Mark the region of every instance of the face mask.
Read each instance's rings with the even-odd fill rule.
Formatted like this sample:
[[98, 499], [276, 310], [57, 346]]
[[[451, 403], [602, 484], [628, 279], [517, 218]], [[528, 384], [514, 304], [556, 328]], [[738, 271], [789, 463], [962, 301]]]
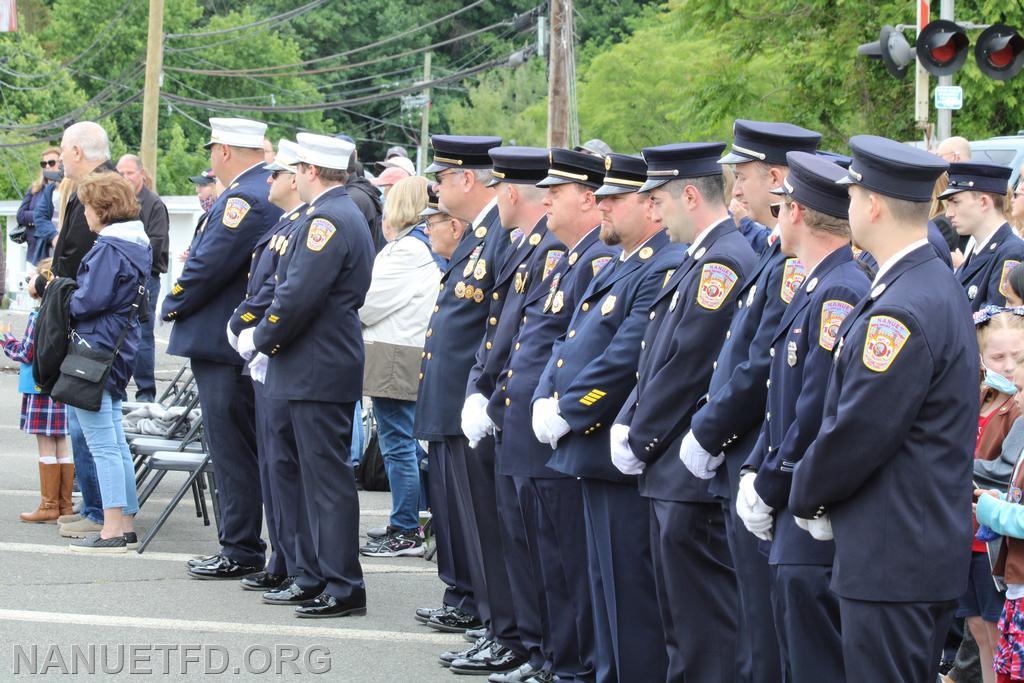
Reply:
[[1013, 382], [1007, 379], [1003, 376], [990, 369], [986, 368], [984, 384], [997, 391], [1005, 394], [1012, 395], [1016, 394], [1017, 390]]
[[216, 200], [216, 198], [212, 196], [208, 196], [210, 197], [201, 198], [200, 203], [201, 207], [204, 212], [208, 212], [212, 207]]

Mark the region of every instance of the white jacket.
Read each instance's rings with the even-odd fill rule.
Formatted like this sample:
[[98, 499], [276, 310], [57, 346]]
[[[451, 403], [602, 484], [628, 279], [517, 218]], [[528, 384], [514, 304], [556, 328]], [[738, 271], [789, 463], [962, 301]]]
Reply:
[[388, 243], [376, 257], [373, 268], [371, 284], [359, 313], [363, 328], [363, 337], [366, 342], [382, 342], [395, 345], [423, 347], [427, 328], [437, 297], [441, 273], [429, 249], [420, 239], [408, 235], [410, 228], [401, 233], [394, 241]]

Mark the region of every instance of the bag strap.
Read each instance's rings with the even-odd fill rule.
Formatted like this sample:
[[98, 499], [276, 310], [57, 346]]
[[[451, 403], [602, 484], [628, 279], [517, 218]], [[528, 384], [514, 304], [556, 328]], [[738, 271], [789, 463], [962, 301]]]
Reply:
[[117, 355], [119, 350], [138, 315], [141, 306], [146, 297], [145, 276], [139, 278], [138, 293], [133, 303], [129, 314], [129, 318], [125, 326], [122, 330], [112, 351], [112, 355]]

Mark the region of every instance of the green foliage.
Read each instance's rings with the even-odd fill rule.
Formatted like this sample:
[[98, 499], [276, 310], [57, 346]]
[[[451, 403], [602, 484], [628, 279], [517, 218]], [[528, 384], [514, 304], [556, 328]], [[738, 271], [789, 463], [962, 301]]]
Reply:
[[[35, 37], [30, 34], [0, 34], [0, 63], [5, 71], [0, 71], [0, 169], [0, 199], [18, 199], [39, 172], [38, 162], [41, 151], [58, 141], [57, 135], [47, 141], [49, 131], [40, 131], [32, 127], [43, 124], [83, 105], [86, 99], [67, 72], [61, 71], [57, 62], [48, 56]], [[29, 80], [21, 79], [9, 72], [25, 74], [46, 73], [54, 75], [45, 79]], [[40, 138], [44, 140], [29, 145], [10, 147], [2, 147], [32, 141]]]
[[209, 156], [203, 148], [195, 145], [194, 140], [189, 139], [177, 121], [173, 121], [161, 127], [158, 162], [159, 193], [167, 195], [183, 195], [192, 194], [195, 188], [188, 179], [209, 166]]
[[485, 74], [468, 91], [465, 102], [455, 100], [442, 112], [447, 124], [444, 128], [464, 134], [500, 134], [508, 144], [535, 146], [546, 146], [546, 91], [547, 87], [546, 64], [542, 59], [534, 59], [518, 69], [496, 69]]
[[[600, 136], [615, 148], [633, 152], [644, 146], [682, 140], [729, 139], [734, 118], [788, 121], [823, 132], [823, 146], [841, 152], [852, 134], [868, 132], [904, 140], [921, 139], [923, 132], [915, 128], [912, 72], [903, 82], [890, 78], [879, 63], [855, 56], [857, 45], [874, 40], [882, 23], [914, 23], [913, 6], [903, 2], [866, 3], [782, 0], [769, 6], [750, 0], [728, 0], [712, 3], [695, 0], [670, 0], [656, 13], [645, 14], [631, 36], [596, 55], [580, 72], [579, 104], [582, 137]], [[954, 115], [954, 132], [973, 138], [1016, 132], [1021, 121], [1012, 114], [1024, 91], [1024, 78], [1004, 83], [985, 78], [973, 63], [973, 54], [955, 79], [965, 90], [965, 108]], [[984, 0], [958, 3], [957, 16], [982, 23], [1003, 19], [1014, 26], [1024, 26], [1022, 7]]]

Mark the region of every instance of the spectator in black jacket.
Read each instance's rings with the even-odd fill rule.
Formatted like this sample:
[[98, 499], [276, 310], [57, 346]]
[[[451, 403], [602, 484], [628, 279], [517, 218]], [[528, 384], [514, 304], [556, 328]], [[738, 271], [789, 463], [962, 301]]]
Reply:
[[141, 208], [139, 216], [152, 247], [152, 270], [147, 285], [148, 315], [142, 326], [142, 333], [134, 370], [134, 378], [137, 389], [135, 397], [137, 401], [152, 402], [156, 399], [155, 372], [155, 346], [154, 333], [156, 305], [159, 297], [161, 274], [166, 273], [168, 268], [169, 232], [168, 210], [158, 195], [150, 188], [151, 180], [139, 157], [132, 154], [126, 154], [120, 158], [117, 164], [117, 171], [132, 185]]
[[[357, 151], [349, 158], [349, 165], [347, 170], [349, 175], [345, 185], [350, 197], [366, 220], [370, 230], [376, 253], [380, 252], [386, 244], [382, 227], [383, 201], [380, 191], [365, 177], [361, 163], [357, 159]], [[344, 134], [336, 134], [335, 137], [348, 141], [354, 145], [354, 139]]]
[[[73, 411], [69, 411], [69, 427], [78, 483], [82, 496], [82, 507], [78, 514], [61, 516], [58, 520], [61, 536], [73, 538], [82, 538], [101, 529], [104, 516], [95, 464], [82, 428]], [[66, 177], [78, 183], [96, 173], [117, 173], [110, 160], [108, 135], [96, 122], [84, 121], [69, 126], [64, 132], [61, 144], [61, 157]], [[77, 279], [80, 263], [95, 243], [97, 235], [91, 231], [85, 215], [85, 207], [73, 193], [63, 210], [60, 230], [54, 250], [52, 268], [53, 276]], [[40, 276], [34, 283], [37, 292], [42, 292], [46, 286], [46, 276]]]

